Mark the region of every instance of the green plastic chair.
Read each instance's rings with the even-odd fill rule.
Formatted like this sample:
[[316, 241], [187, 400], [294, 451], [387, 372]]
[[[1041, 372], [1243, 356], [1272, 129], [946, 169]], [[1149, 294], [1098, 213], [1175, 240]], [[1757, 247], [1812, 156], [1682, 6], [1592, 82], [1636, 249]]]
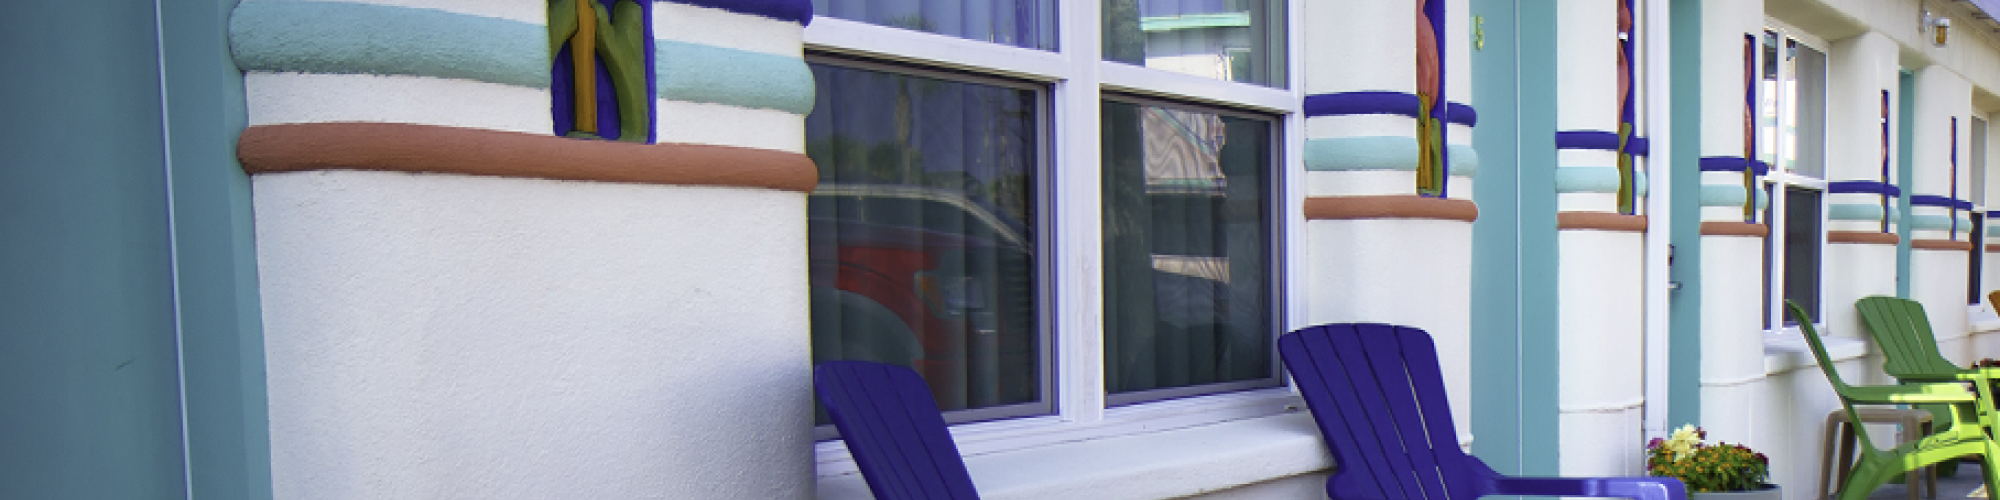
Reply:
[[[1870, 296], [1856, 301], [1856, 307], [1871, 338], [1885, 355], [1884, 372], [1902, 382], [1932, 382], [1969, 381], [1980, 385], [1980, 394], [1993, 394], [1988, 386], [2000, 377], [2000, 369], [1963, 369], [1942, 356], [1922, 303], [1912, 300], [1887, 296]], [[1943, 421], [1947, 410], [1939, 406], [1925, 405], [1918, 408], [1932, 412], [1934, 420]], [[1938, 472], [1940, 476], [1953, 476], [1956, 470], [1957, 462], [1947, 462], [1940, 465]], [[1983, 406], [1981, 412], [1993, 412], [1993, 405]]]
[[1863, 425], [1854, 425], [1861, 455], [1847, 479], [1836, 494], [1838, 500], [1863, 500], [1890, 479], [1927, 466], [1966, 455], [1980, 455], [1987, 491], [2000, 491], [2000, 447], [1987, 432], [1994, 424], [1985, 395], [1990, 393], [1982, 382], [1977, 393], [1971, 391], [1961, 382], [1914, 383], [1890, 386], [1858, 386], [1845, 383], [1837, 371], [1810, 319], [1801, 307], [1790, 301], [1786, 301], [1787, 308], [1796, 320], [1821, 370], [1840, 399], [1851, 423], [1860, 421], [1853, 406], [1873, 404], [1939, 404], [1948, 406], [1947, 418], [1938, 422], [1943, 430], [1889, 450], [1881, 450], [1874, 447]]
[[1919, 381], [1988, 380], [2000, 375], [2000, 370], [1979, 370], [1962, 368], [1943, 357], [1939, 349], [1922, 303], [1912, 300], [1886, 296], [1870, 296], [1856, 301], [1856, 307], [1873, 339], [1885, 354], [1884, 372], [1900, 380]]

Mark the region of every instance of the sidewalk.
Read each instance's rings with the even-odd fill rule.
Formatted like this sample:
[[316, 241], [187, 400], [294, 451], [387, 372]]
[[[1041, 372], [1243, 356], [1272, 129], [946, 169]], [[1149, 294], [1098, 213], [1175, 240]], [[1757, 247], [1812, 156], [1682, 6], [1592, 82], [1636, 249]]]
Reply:
[[[1981, 491], [1982, 481], [1980, 464], [1972, 462], [1962, 462], [1953, 476], [1939, 478], [1938, 493], [1935, 498], [1941, 500], [1957, 500], [1969, 498], [1980, 499], [1986, 498], [1985, 492]], [[1908, 500], [1907, 486], [1902, 484], [1886, 484], [1869, 496], [1869, 500]], [[1803, 496], [1786, 495], [1791, 498], [1804, 500]], [[1981, 495], [1976, 497], [1968, 497], [1975, 492]], [[1931, 500], [1926, 494], [1922, 499]], [[1806, 496], [1817, 492], [1805, 492]]]

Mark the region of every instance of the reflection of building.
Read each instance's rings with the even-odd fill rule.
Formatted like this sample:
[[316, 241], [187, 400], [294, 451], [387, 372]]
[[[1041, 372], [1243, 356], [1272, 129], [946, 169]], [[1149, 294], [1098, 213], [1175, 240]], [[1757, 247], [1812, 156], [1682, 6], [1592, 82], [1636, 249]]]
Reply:
[[[22, 40], [66, 40], [14, 51], [0, 96], [14, 126], [0, 141], [0, 347], [1, 498], [569, 498], [863, 498], [843, 444], [814, 425], [808, 368], [814, 358], [868, 358], [922, 367], [987, 498], [1315, 497], [1330, 466], [1269, 351], [1279, 330], [1329, 321], [1420, 325], [1437, 337], [1461, 441], [1506, 473], [1633, 474], [1643, 440], [1685, 422], [1769, 454], [1786, 492], [1811, 491], [1829, 393], [1776, 308], [1784, 298], [1811, 305], [1846, 374], [1886, 383], [1850, 305], [1865, 295], [1901, 295], [1924, 302], [1944, 353], [1959, 363], [1999, 355], [2000, 319], [1976, 299], [2000, 283], [1986, 256], [1989, 121], [2000, 108], [2000, 45], [1984, 29], [1958, 29], [1944, 45], [1909, 22], [1923, 8], [1964, 28], [1986, 24], [1985, 2], [1635, 1], [1635, 65], [1637, 178], [1620, 172], [1616, 2], [1445, 2], [1446, 197], [1416, 194], [1414, 1], [1106, 0], [1095, 10], [1049, 0], [702, 0], [652, 2], [651, 132], [657, 145], [558, 138], [546, 2], [216, 0], [137, 9], [100, 2], [31, 3], [0, 23]], [[1617, 192], [1630, 179], [1640, 209], [1620, 214]], [[1670, 40], [1694, 57], [1653, 58]]]

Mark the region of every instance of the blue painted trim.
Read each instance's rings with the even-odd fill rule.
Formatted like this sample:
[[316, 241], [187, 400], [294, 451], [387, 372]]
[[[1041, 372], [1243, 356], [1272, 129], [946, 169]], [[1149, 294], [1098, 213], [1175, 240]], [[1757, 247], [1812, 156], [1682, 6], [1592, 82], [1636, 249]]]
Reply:
[[1826, 192], [1838, 194], [1843, 193], [1874, 194], [1893, 197], [1901, 195], [1901, 190], [1896, 185], [1878, 181], [1857, 180], [1853, 181], [1837, 181], [1828, 183]]
[[[238, 5], [230, 23], [231, 47], [237, 64], [246, 71], [430, 76], [539, 88], [549, 88], [547, 33], [543, 27], [522, 22], [414, 8], [318, 1], [255, 1]], [[798, 58], [669, 40], [654, 40], [658, 99], [778, 110], [803, 115], [811, 111], [815, 90], [809, 67]]]
[[1912, 214], [1906, 218], [1907, 222], [1906, 225], [1915, 230], [1948, 230], [1952, 229], [1952, 218], [1946, 215], [1932, 214]]
[[800, 115], [808, 114], [814, 106], [816, 87], [809, 67], [802, 59], [670, 40], [658, 40], [659, 63], [656, 67], [660, 98], [671, 100], [731, 105], [740, 107], [774, 109]]
[[[1568, 166], [1555, 168], [1555, 179], [1556, 193], [1617, 193], [1620, 185], [1620, 173], [1616, 167], [1589, 166]], [[1648, 178], [1644, 171], [1633, 177], [1637, 196], [1646, 196], [1648, 189]]]
[[751, 15], [798, 23], [803, 26], [809, 25], [814, 15], [814, 10], [810, 0], [669, 0], [655, 0], [659, 3], [677, 3], [696, 6], [715, 8], [740, 14]]
[[1698, 170], [1705, 172], [1742, 172], [1746, 166], [1754, 169], [1753, 175], [1760, 176], [1768, 175], [1770, 165], [1760, 160], [1748, 160], [1738, 157], [1704, 157], [1699, 159]]
[[[1303, 161], [1308, 171], [1415, 171], [1420, 148], [1415, 138], [1408, 136], [1358, 136], [1338, 138], [1310, 139], [1304, 144]], [[1474, 178], [1479, 166], [1479, 155], [1471, 145], [1447, 145], [1450, 176]]]
[[1935, 195], [1911, 195], [1909, 198], [1910, 204], [1914, 206], [1927, 206], [1965, 210], [1971, 210], [1973, 206], [1970, 201], [1955, 199], [1947, 196]]
[[403, 75], [462, 79], [547, 89], [549, 57], [546, 27], [516, 21], [423, 9], [340, 2], [296, 1], [254, 1], [241, 3], [235, 10], [229, 25], [231, 51], [239, 67], [246, 71]]
[[[1555, 133], [1555, 144], [1557, 149], [1573, 149], [1617, 151], [1619, 146], [1617, 133], [1602, 131], [1578, 130], [1574, 131], [1559, 131]], [[1636, 156], [1646, 156], [1649, 152], [1649, 141], [1643, 137], [1633, 137], [1626, 143], [1626, 152]]]
[[[1701, 184], [1699, 192], [1699, 206], [1710, 207], [1731, 207], [1738, 208], [1742, 207], [1746, 196], [1742, 186], [1731, 184]], [[1769, 204], [1769, 195], [1761, 191], [1757, 191], [1757, 209], [1761, 210]]]
[[[1305, 97], [1302, 107], [1306, 117], [1378, 114], [1390, 114], [1406, 116], [1414, 118], [1418, 115], [1420, 103], [1416, 95], [1410, 93], [1387, 91], [1359, 91], [1339, 93], [1310, 95]], [[1469, 126], [1477, 126], [1477, 111], [1469, 105], [1447, 102], [1445, 122]]]
[[1886, 218], [1887, 213], [1881, 204], [1873, 203], [1840, 203], [1836, 204], [1828, 204], [1827, 216], [1829, 220], [1874, 221], [1880, 221]]

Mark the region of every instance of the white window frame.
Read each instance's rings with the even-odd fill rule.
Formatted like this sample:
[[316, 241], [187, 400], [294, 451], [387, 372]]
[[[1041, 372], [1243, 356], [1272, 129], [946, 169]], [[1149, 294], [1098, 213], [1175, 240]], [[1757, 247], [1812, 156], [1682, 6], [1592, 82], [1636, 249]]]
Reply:
[[[1272, 220], [1276, 234], [1277, 294], [1270, 303], [1283, 314], [1275, 334], [1305, 326], [1304, 307], [1290, 307], [1289, 297], [1302, 297], [1303, 266], [1288, 265], [1293, 256], [1305, 255], [1303, 199], [1304, 95], [1300, 14], [1304, 0], [1285, 0], [1285, 80], [1283, 89], [1210, 79], [1102, 60], [1101, 1], [1064, 2], [1058, 20], [1058, 51], [1042, 51], [819, 16], [803, 31], [803, 45], [810, 51], [857, 56], [1006, 77], [1048, 84], [1053, 111], [1049, 119], [1052, 167], [1044, 170], [1045, 207], [1062, 216], [1046, 232], [1057, 257], [1049, 260], [1054, 278], [1044, 292], [1060, 300], [1042, 300], [1052, 324], [1053, 362], [1054, 414], [955, 425], [949, 428], [963, 455], [972, 456], [1076, 441], [1164, 431], [1297, 411], [1303, 404], [1289, 385], [1105, 408], [1104, 381], [1101, 195], [1101, 105], [1105, 92], [1133, 94], [1273, 115], [1279, 139], [1273, 175], [1279, 178]], [[842, 440], [815, 443], [818, 476], [846, 474], [856, 470]]]
[[[1766, 239], [1772, 255], [1765, 279], [1772, 289], [1765, 313], [1769, 328], [1763, 330], [1767, 336], [1785, 335], [1796, 336], [1801, 335], [1799, 327], [1784, 325], [1788, 314], [1784, 305], [1784, 281], [1786, 266], [1783, 257], [1783, 239], [1786, 229], [1786, 189], [1796, 187], [1820, 192], [1819, 235], [1820, 264], [1817, 294], [1820, 298], [1814, 326], [1819, 331], [1825, 331], [1827, 286], [1825, 263], [1828, 247], [1828, 199], [1825, 161], [1827, 157], [1824, 150], [1820, 154], [1822, 163], [1820, 179], [1798, 174], [1782, 168], [1783, 160], [1782, 151], [1791, 145], [1785, 140], [1784, 123], [1780, 122], [1771, 127], [1776, 132], [1772, 138], [1773, 156], [1770, 173], [1762, 181], [1760, 188], [1768, 188], [1771, 208]], [[1790, 40], [1817, 51], [1831, 59], [1831, 54], [1825, 41], [1802, 30], [1777, 20], [1767, 18], [1759, 37], [1761, 42], [1764, 32], [1775, 32], [1780, 39], [1779, 55], [1784, 56], [1783, 41]], [[1776, 86], [1777, 95], [1773, 97], [1782, 109], [1785, 90], [1783, 84]], [[1821, 67], [1823, 83], [1828, 78], [1829, 64]], [[1786, 66], [1780, 65], [1780, 83], [1785, 79]], [[1821, 109], [1826, 110], [1826, 102], [1821, 102]], [[1764, 61], [1758, 60], [1758, 67], [1762, 68]], [[1766, 124], [1758, 123], [1758, 128], [1762, 130]], [[1823, 138], [1820, 147], [1825, 148], [1826, 144]], [[1788, 75], [1796, 80], [1796, 73]], [[1827, 128], [1822, 124], [1822, 135]]]

